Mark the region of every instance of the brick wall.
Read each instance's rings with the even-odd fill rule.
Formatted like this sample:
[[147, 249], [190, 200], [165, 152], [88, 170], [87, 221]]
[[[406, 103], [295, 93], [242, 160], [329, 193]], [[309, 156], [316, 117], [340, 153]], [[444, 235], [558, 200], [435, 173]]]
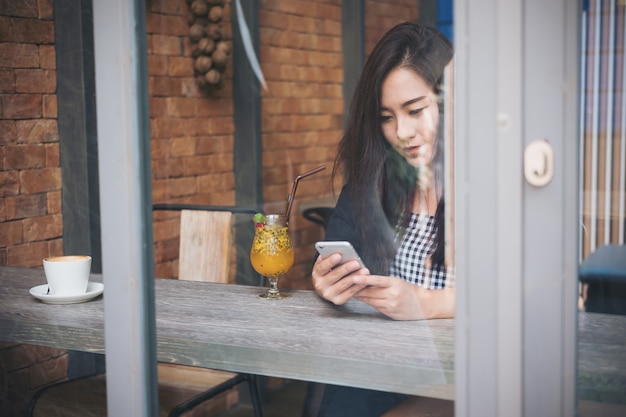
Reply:
[[[331, 196], [330, 175], [333, 165], [336, 146], [342, 131], [344, 98], [342, 93], [343, 71], [341, 32], [341, 0], [308, 1], [302, 0], [265, 0], [260, 3], [259, 20], [259, 59], [268, 87], [267, 91], [262, 90], [262, 150], [264, 207], [266, 211], [283, 211], [295, 177], [301, 173], [324, 164], [328, 169], [299, 183], [290, 225], [294, 244], [296, 248], [296, 264], [280, 285], [285, 288], [311, 288], [310, 277], [311, 261], [315, 252], [313, 243], [323, 237], [323, 229], [300, 216], [298, 204]], [[225, 87], [208, 97], [200, 92], [193, 78], [193, 59], [188, 34], [189, 9], [185, 0], [150, 1], [148, 16], [148, 37], [152, 146], [153, 196], [155, 202], [234, 205], [234, 179], [232, 160], [234, 126], [232, 122], [233, 107], [231, 83], [232, 61], [228, 62]], [[366, 53], [383, 33], [395, 24], [406, 19], [417, 20], [417, 3], [411, 0], [368, 0], [365, 9]], [[177, 277], [179, 228], [178, 213], [161, 213], [154, 216], [155, 256], [157, 277]], [[222, 23], [226, 40], [232, 39], [230, 20], [231, 9], [227, 3]], [[234, 264], [230, 277], [234, 281]]]
[[[227, 64], [223, 89], [214, 89], [210, 97], [203, 93], [194, 79], [194, 62], [189, 34], [189, 8], [186, 0], [155, 0], [148, 2], [147, 19], [147, 34], [153, 199], [154, 203], [179, 203], [213, 205], [235, 205], [233, 162], [233, 134], [232, 63]], [[155, 274], [160, 277], [176, 277], [178, 269], [179, 212], [156, 212], [154, 216], [154, 234]], [[222, 23], [223, 38], [231, 44], [230, 6], [226, 3]]]
[[417, 21], [419, 16], [418, 7], [419, 2], [412, 0], [365, 0], [365, 47], [366, 57], [370, 53], [376, 43], [383, 35], [388, 30], [394, 25], [404, 21]]
[[[263, 186], [266, 210], [284, 210], [286, 197], [291, 190], [293, 180], [298, 174], [324, 164], [328, 169], [299, 183], [296, 199], [298, 203], [332, 196], [330, 177], [338, 142], [342, 134], [344, 100], [351, 100], [342, 96], [343, 66], [341, 32], [341, 0], [326, 0], [313, 2], [304, 0], [263, 0], [260, 6], [260, 59], [263, 72], [268, 84], [268, 91], [262, 91]], [[311, 289], [310, 273], [312, 259], [315, 253], [314, 243], [323, 237], [323, 229], [302, 217], [297, 209], [293, 211], [290, 227], [296, 251], [296, 265], [279, 284], [285, 288]], [[417, 21], [419, 4], [412, 0], [368, 0], [365, 4], [365, 49], [368, 54], [380, 37], [395, 24], [407, 20]], [[336, 183], [335, 190], [340, 191], [340, 184]]]
[[[61, 180], [57, 123], [56, 70], [52, 0], [31, 0], [0, 1], [0, 265], [39, 267], [45, 256], [62, 254]], [[51, 381], [63, 378], [67, 371], [67, 356], [64, 350], [0, 342], [0, 415], [25, 415], [27, 400], [36, 388]]]
[[310, 279], [311, 260], [314, 253], [313, 243], [322, 237], [321, 228], [303, 218], [297, 209], [297, 205], [308, 200], [330, 196], [330, 177], [337, 143], [340, 138], [343, 120], [343, 104], [342, 85], [343, 81], [341, 29], [341, 0], [332, 0], [313, 2], [297, 0], [267, 0], [261, 2], [259, 19], [260, 33], [260, 63], [269, 88], [262, 92], [263, 190], [267, 211], [283, 212], [295, 178], [301, 173], [325, 164], [327, 169], [299, 183], [290, 223], [291, 234], [296, 250], [296, 263], [280, 285], [285, 288], [311, 288]]
[[[294, 179], [299, 173], [326, 164], [327, 170], [302, 181], [298, 188], [291, 225], [297, 256], [296, 265], [280, 285], [285, 288], [310, 288], [309, 276], [314, 242], [323, 236], [323, 229], [300, 216], [298, 204], [331, 195], [330, 173], [342, 127], [344, 98], [342, 92], [341, 0], [263, 0], [260, 5], [259, 24], [260, 61], [269, 88], [262, 93], [262, 122], [264, 199], [266, 211], [283, 211]], [[45, 256], [62, 253], [61, 181], [58, 144], [55, 57], [52, 0], [0, 0], [0, 265], [39, 266]], [[153, 197], [154, 202], [234, 205], [232, 61], [227, 62], [224, 87], [208, 97], [200, 91], [194, 79], [186, 0], [149, 0], [147, 4], [147, 32]], [[0, 342], [0, 415], [22, 415], [32, 391], [41, 384], [64, 377], [67, 369], [67, 355], [61, 350]], [[417, 2], [405, 0], [367, 0], [365, 9], [366, 53], [387, 29], [397, 22], [417, 19]], [[178, 213], [157, 212], [154, 216], [155, 271], [159, 277], [176, 277], [178, 267]], [[231, 40], [230, 4], [226, 4], [222, 23], [224, 39]]]

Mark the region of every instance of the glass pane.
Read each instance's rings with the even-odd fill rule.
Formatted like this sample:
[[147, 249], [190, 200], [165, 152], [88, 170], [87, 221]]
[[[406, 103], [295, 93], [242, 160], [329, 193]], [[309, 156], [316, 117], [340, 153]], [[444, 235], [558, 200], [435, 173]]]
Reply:
[[[333, 177], [338, 145], [343, 134], [355, 84], [363, 68], [364, 61], [385, 32], [398, 23], [423, 19], [419, 2], [359, 1], [328, 0], [295, 10], [289, 2], [199, 1], [168, 0], [147, 3], [147, 33], [153, 192], [154, 203], [253, 207], [268, 214], [285, 212], [297, 176], [321, 166], [326, 169], [299, 181], [290, 216], [289, 227], [295, 254], [294, 266], [278, 281], [280, 291], [313, 289], [311, 275], [316, 242], [326, 239], [328, 220], [336, 205], [344, 180], [339, 168]], [[448, 182], [452, 175], [452, 80], [451, 67], [438, 103], [443, 114], [434, 175], [440, 197], [445, 197], [445, 267], [453, 271], [453, 216], [451, 211], [453, 188]], [[160, 210], [154, 213], [155, 269], [158, 278], [177, 278], [179, 265], [179, 213]], [[228, 283], [257, 285], [249, 258], [254, 230], [251, 214], [236, 215], [236, 226], [242, 231], [234, 236]], [[452, 37], [452, 2], [445, 0], [435, 11], [428, 24], [435, 27], [440, 20], [446, 35]], [[449, 363], [441, 363], [442, 384], [448, 383]], [[273, 379], [266, 382], [277, 387], [293, 383]]]
[[[626, 413], [626, 398], [624, 394], [624, 368], [617, 363], [616, 350], [623, 353], [623, 346], [614, 338], [622, 316], [626, 315], [626, 248], [624, 240], [626, 211], [625, 202], [626, 180], [626, 56], [624, 49], [626, 34], [625, 26], [626, 8], [625, 3], [606, 0], [592, 0], [585, 3], [582, 11], [581, 98], [581, 126], [580, 189], [581, 226], [579, 247], [580, 263], [579, 277], [580, 281], [579, 310], [586, 312], [580, 315], [581, 323], [588, 328], [599, 325], [606, 329], [607, 339], [598, 344], [588, 332], [579, 334], [579, 380], [578, 389], [580, 416], [609, 415], [621, 415]], [[599, 367], [606, 372], [601, 378], [597, 373]], [[590, 358], [597, 360], [592, 365]]]

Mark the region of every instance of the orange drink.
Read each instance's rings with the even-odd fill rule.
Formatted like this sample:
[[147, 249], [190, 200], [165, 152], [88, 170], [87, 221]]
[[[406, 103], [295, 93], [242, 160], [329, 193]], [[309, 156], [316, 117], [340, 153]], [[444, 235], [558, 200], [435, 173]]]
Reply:
[[278, 278], [288, 272], [293, 266], [295, 257], [293, 247], [290, 238], [287, 223], [287, 218], [281, 215], [271, 214], [266, 216], [258, 213], [253, 220], [256, 228], [250, 254], [250, 261], [254, 269], [260, 274], [268, 278], [271, 286], [266, 293], [258, 296], [262, 298], [276, 300], [288, 298], [289, 294], [280, 293], [278, 289]]
[[255, 234], [250, 255], [250, 260], [255, 270], [260, 274], [269, 277], [279, 276], [284, 274], [290, 270], [294, 263], [294, 251], [290, 241], [287, 227], [276, 225], [268, 224], [258, 228]]

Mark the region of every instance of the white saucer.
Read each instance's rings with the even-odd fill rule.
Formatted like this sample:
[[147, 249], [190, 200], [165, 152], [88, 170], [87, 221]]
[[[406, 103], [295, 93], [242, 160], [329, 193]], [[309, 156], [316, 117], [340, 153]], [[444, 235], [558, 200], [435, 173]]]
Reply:
[[81, 303], [87, 301], [96, 297], [103, 293], [103, 283], [89, 282], [86, 293], [74, 295], [58, 296], [57, 295], [47, 294], [48, 290], [48, 285], [46, 284], [34, 287], [29, 290], [30, 294], [36, 298], [48, 304], [68, 304]]

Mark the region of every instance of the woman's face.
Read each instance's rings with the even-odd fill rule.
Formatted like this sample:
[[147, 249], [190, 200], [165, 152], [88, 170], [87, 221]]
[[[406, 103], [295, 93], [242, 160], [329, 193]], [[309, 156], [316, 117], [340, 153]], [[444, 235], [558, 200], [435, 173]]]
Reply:
[[406, 160], [410, 165], [417, 167], [430, 164], [435, 155], [439, 118], [438, 103], [433, 89], [416, 73], [410, 69], [401, 67], [393, 70], [385, 79], [382, 84], [380, 121], [383, 134], [385, 138]]

